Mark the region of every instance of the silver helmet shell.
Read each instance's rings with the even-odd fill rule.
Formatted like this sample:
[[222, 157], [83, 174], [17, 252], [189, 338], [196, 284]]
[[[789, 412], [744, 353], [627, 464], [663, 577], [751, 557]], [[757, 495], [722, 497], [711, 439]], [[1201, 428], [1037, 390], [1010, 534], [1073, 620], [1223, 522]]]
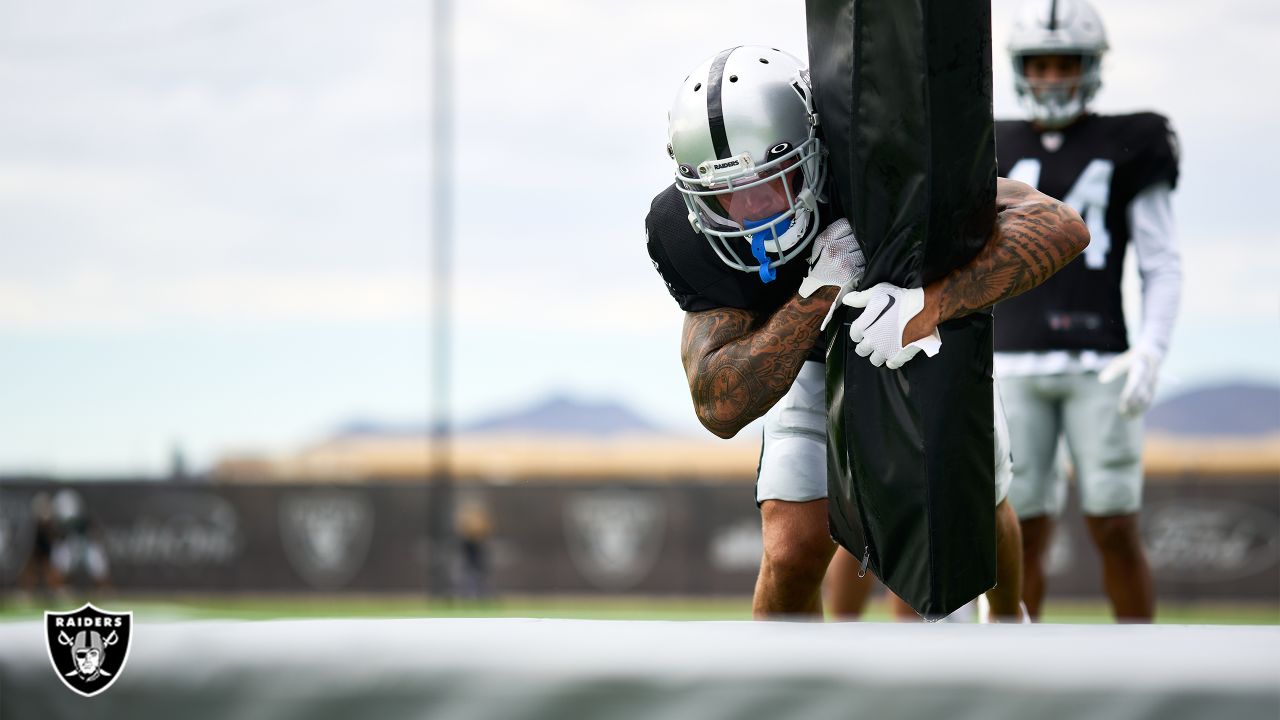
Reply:
[[[1009, 37], [1008, 48], [1013, 67], [1017, 95], [1030, 119], [1049, 129], [1064, 127], [1082, 114], [1101, 86], [1101, 62], [1108, 45], [1102, 19], [1086, 0], [1026, 0], [1019, 8]], [[1081, 59], [1081, 76], [1078, 82], [1040, 83], [1028, 79], [1024, 71], [1024, 59], [1039, 55], [1079, 55]]]
[[[798, 256], [816, 235], [820, 195], [825, 173], [824, 150], [816, 135], [818, 119], [814, 109], [808, 73], [802, 61], [787, 53], [764, 46], [741, 46], [723, 51], [701, 63], [681, 84], [669, 114], [668, 154], [676, 161], [676, 185], [688, 207], [690, 224], [706, 237], [720, 259], [733, 268], [749, 272], [760, 271], [766, 260], [770, 269]], [[716, 198], [779, 180], [785, 188], [785, 209], [765, 223], [748, 227], [730, 217]], [[763, 233], [769, 238], [764, 242], [765, 260], [752, 255], [752, 238]]]

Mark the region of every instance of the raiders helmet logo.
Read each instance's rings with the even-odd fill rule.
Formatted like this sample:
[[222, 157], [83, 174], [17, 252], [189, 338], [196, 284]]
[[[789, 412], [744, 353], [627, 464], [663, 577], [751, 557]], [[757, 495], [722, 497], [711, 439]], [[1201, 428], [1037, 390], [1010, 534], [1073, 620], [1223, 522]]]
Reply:
[[68, 688], [84, 697], [93, 697], [103, 692], [117, 680], [127, 662], [132, 634], [132, 612], [116, 613], [103, 611], [88, 603], [76, 610], [69, 612], [45, 612], [47, 647], [51, 663], [57, 675]]

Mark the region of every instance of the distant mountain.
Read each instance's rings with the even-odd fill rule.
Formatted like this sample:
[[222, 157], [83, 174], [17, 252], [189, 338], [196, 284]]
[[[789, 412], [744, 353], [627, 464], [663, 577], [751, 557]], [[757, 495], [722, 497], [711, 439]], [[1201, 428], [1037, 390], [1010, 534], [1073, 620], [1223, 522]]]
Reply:
[[[454, 431], [462, 433], [497, 433], [574, 435], [592, 437], [604, 437], [631, 433], [642, 434], [660, 434], [664, 431], [623, 405], [613, 402], [586, 402], [566, 396], [554, 396], [528, 407], [495, 415], [456, 427]], [[334, 433], [337, 438], [362, 437], [425, 437], [429, 432], [429, 423], [393, 424], [361, 419], [343, 423]]]
[[[1146, 416], [1146, 430], [1184, 436], [1259, 436], [1280, 432], [1280, 385], [1257, 383], [1237, 383], [1203, 387], [1170, 398], [1154, 406]], [[496, 414], [455, 428], [459, 433], [492, 433], [576, 435], [586, 437], [605, 437], [626, 434], [662, 434], [667, 432], [618, 402], [588, 402], [559, 394], [518, 410]], [[396, 424], [360, 420], [345, 423], [335, 433], [338, 437], [369, 436], [394, 437], [424, 437], [428, 432], [428, 425], [412, 423]]]
[[1280, 432], [1280, 385], [1256, 383], [1238, 383], [1204, 387], [1175, 396], [1154, 406], [1146, 416], [1146, 430], [1181, 435], [1210, 436], [1256, 436]]
[[428, 425], [424, 423], [415, 423], [395, 424], [363, 419], [359, 419], [346, 422], [338, 427], [334, 432], [335, 437], [367, 437], [371, 436], [384, 437], [425, 437], [428, 433]]
[[587, 402], [564, 396], [555, 396], [526, 408], [481, 420], [461, 428], [463, 432], [487, 433], [504, 432], [542, 434], [564, 434], [600, 437], [630, 433], [661, 433], [660, 429], [628, 408], [616, 402]]

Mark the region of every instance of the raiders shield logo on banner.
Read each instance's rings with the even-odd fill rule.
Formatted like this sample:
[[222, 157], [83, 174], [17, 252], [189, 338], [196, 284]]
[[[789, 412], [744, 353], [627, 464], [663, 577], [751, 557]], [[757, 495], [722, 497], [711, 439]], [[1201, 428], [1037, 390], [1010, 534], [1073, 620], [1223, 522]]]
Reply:
[[103, 611], [88, 603], [75, 611], [59, 612], [45, 611], [45, 622], [48, 653], [55, 672], [68, 688], [84, 697], [93, 697], [103, 692], [117, 680], [127, 661], [132, 633], [132, 612], [115, 613]]
[[291, 494], [281, 497], [279, 504], [279, 528], [286, 557], [301, 577], [316, 589], [335, 590], [343, 587], [353, 579], [364, 566], [370, 547], [376, 518], [374, 508], [366, 495], [358, 491], [332, 490]]
[[618, 591], [631, 589], [647, 577], [656, 564], [662, 547], [666, 526], [667, 509], [660, 494], [609, 489], [576, 493], [567, 499], [564, 514], [565, 530], [569, 557], [576, 568], [593, 585], [603, 590]]

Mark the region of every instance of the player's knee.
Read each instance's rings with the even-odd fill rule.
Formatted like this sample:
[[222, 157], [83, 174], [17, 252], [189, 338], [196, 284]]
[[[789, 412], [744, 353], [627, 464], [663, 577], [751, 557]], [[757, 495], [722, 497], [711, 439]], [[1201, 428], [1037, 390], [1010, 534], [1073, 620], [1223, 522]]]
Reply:
[[783, 534], [777, 533], [771, 538], [766, 538], [764, 560], [771, 574], [782, 582], [815, 584], [821, 582], [834, 551], [834, 545], [824, 528], [824, 532], [816, 533], [811, 532]]
[[1032, 517], [1024, 518], [1019, 521], [1020, 538], [1025, 552], [1034, 555], [1038, 558], [1040, 554], [1046, 551], [1052, 536], [1052, 520], [1046, 515], [1039, 515]]
[[1093, 539], [1099, 550], [1105, 553], [1132, 553], [1141, 551], [1141, 543], [1136, 515], [1116, 515], [1118, 516], [1094, 517], [1089, 518], [1088, 522]]
[[[1020, 521], [1011, 502], [1006, 498], [997, 503], [995, 510], [995, 517], [998, 533], [1006, 531], [1009, 526], [1020, 528]], [[1022, 534], [1018, 531], [1018, 538]]]

